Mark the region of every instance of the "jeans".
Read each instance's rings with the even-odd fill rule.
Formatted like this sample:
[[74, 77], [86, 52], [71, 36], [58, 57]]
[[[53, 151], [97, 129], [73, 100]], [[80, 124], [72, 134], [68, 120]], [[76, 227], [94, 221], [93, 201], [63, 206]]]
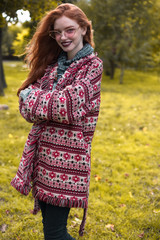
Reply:
[[76, 240], [72, 237], [71, 237], [67, 231], [67, 227], [66, 229], [68, 216], [70, 209], [71, 208], [54, 206], [50, 204], [46, 204], [45, 202], [41, 201], [39, 201], [40, 206], [42, 214], [42, 218], [43, 218], [42, 222], [43, 224], [43, 228], [45, 240]]

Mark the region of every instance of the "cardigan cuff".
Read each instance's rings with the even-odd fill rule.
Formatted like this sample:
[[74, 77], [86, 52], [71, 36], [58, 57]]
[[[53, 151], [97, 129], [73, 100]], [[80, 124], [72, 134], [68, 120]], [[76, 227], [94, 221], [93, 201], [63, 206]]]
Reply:
[[24, 102], [28, 96], [33, 89], [29, 89], [27, 88], [23, 90], [21, 90], [20, 95], [20, 96], [23, 100]]

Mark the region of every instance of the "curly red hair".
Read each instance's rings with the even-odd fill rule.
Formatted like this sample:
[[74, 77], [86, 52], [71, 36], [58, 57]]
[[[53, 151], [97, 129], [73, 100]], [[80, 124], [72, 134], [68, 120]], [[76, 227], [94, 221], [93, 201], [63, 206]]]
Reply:
[[26, 50], [26, 55], [25, 59], [29, 66], [30, 70], [28, 77], [21, 86], [18, 90], [17, 94], [19, 95], [20, 91], [26, 88], [29, 84], [33, 83], [44, 75], [45, 70], [48, 65], [57, 61], [59, 55], [62, 50], [59, 46], [56, 41], [49, 36], [49, 31], [54, 29], [54, 21], [62, 16], [65, 16], [74, 20], [83, 28], [87, 28], [86, 34], [83, 38], [84, 43], [89, 43], [93, 48], [94, 46], [92, 30], [92, 25], [83, 11], [78, 7], [72, 4], [67, 3], [65, 4], [61, 4], [56, 8], [47, 13], [44, 17], [39, 23], [37, 27], [36, 31], [31, 40]]

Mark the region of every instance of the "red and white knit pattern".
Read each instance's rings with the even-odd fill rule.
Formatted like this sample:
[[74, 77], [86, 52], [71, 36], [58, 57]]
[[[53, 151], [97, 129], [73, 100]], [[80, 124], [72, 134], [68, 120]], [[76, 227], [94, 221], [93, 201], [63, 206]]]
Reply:
[[51, 65], [47, 68], [44, 76], [34, 84], [28, 87], [33, 89], [27, 98], [24, 103], [20, 98], [20, 111], [23, 117], [28, 121], [34, 123], [25, 145], [24, 151], [16, 177], [13, 179], [11, 184], [20, 192], [27, 195], [31, 188], [31, 180], [33, 184], [33, 194], [35, 198], [59, 206], [78, 207], [87, 208], [90, 177], [90, 159], [91, 143], [95, 129], [98, 117], [100, 104], [100, 87], [103, 67], [102, 62], [94, 53], [71, 64], [59, 80], [55, 90], [52, 91], [53, 84], [56, 80], [57, 64], [53, 66]]

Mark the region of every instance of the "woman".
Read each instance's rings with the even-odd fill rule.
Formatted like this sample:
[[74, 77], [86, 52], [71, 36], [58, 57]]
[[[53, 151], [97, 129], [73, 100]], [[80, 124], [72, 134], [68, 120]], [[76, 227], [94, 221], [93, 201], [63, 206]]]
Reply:
[[43, 220], [44, 234], [46, 240], [52, 239], [61, 240], [73, 239], [67, 232], [66, 228], [69, 211], [73, 207], [85, 209], [79, 233], [82, 237], [86, 218], [88, 202], [90, 175], [90, 163], [91, 143], [95, 129], [98, 116], [100, 103], [100, 88], [102, 72], [102, 61], [93, 52], [93, 45], [92, 27], [83, 11], [73, 4], [61, 4], [54, 10], [49, 12], [41, 21], [34, 35], [28, 48], [26, 58], [30, 67], [30, 72], [27, 79], [18, 90], [20, 105], [20, 113], [25, 119], [33, 124], [26, 143], [17, 174], [10, 184], [23, 194], [27, 195], [32, 187], [35, 204], [33, 212], [35, 214], [41, 208]]

